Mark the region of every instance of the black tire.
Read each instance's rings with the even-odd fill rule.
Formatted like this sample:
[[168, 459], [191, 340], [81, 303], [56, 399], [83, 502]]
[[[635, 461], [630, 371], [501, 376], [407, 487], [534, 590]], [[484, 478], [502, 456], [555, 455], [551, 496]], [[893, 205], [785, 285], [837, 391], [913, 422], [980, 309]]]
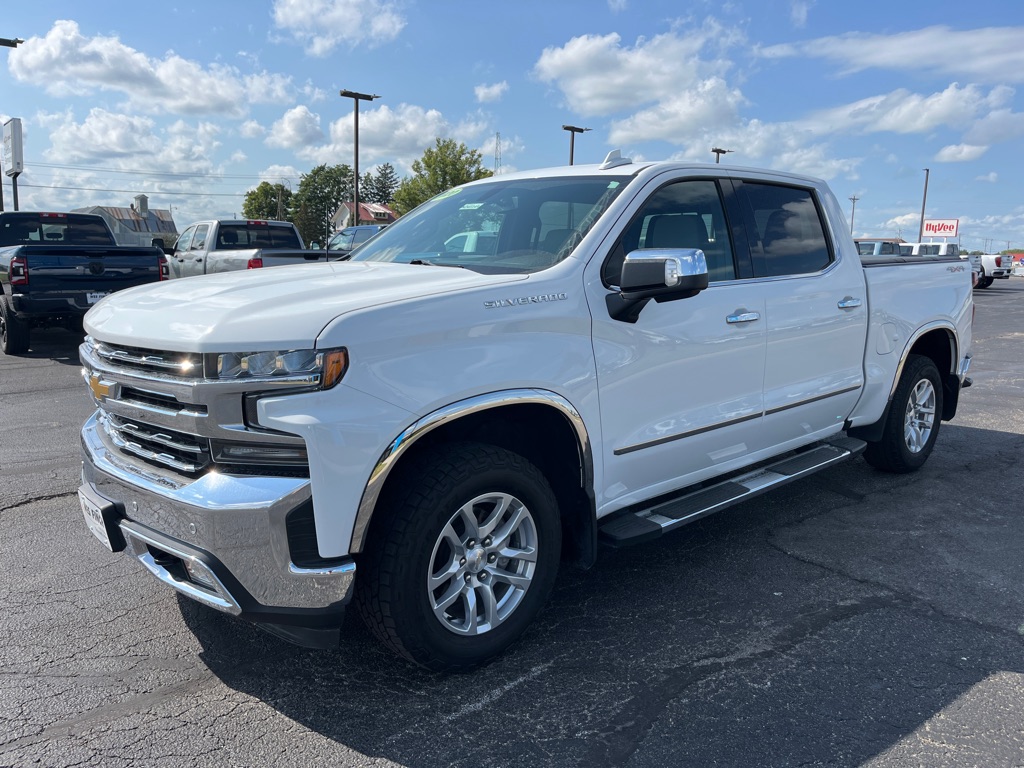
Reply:
[[0, 348], [6, 355], [16, 355], [28, 351], [30, 339], [30, 331], [27, 323], [16, 316], [6, 297], [0, 296]]
[[[501, 653], [521, 636], [546, 602], [557, 575], [562, 541], [556, 499], [544, 475], [521, 455], [480, 443], [459, 443], [441, 447], [402, 475], [398, 490], [385, 499], [359, 567], [356, 605], [371, 631], [397, 654], [433, 671], [469, 670]], [[525, 557], [502, 557], [512, 552], [522, 552]], [[469, 517], [485, 525], [472, 527]]]
[[909, 355], [887, 416], [882, 438], [877, 442], [869, 443], [864, 455], [868, 463], [880, 470], [895, 473], [907, 473], [919, 469], [926, 461], [933, 449], [941, 423], [943, 393], [940, 374], [932, 359], [919, 355]]
[[990, 277], [986, 277], [984, 271], [982, 271], [978, 282], [977, 287], [982, 289], [987, 288], [994, 282], [994, 278]]

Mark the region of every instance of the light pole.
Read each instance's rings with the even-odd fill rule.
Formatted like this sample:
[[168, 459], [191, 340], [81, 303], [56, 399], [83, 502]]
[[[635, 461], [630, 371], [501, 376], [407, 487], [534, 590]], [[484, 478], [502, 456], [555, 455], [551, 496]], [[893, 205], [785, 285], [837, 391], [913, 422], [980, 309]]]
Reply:
[[570, 142], [569, 165], [574, 165], [574, 139], [576, 134], [592, 130], [589, 128], [579, 127], [571, 125], [562, 125], [562, 129], [568, 131], [570, 134]]
[[0, 38], [0, 46], [16, 48], [20, 44], [25, 42], [24, 40], [17, 38], [12, 39]]
[[716, 164], [720, 163], [720, 155], [733, 152], [733, 150], [714, 147], [710, 151], [715, 154], [716, 158]]
[[854, 223], [855, 211], [856, 203], [860, 198], [855, 195], [849, 198], [852, 203], [851, 217], [850, 226], [851, 236], [854, 231]]
[[923, 242], [923, 236], [925, 217], [925, 212], [927, 196], [928, 184], [930, 170], [927, 168], [924, 169], [926, 175], [925, 178], [920, 225], [918, 242]]
[[[359, 128], [359, 110], [358, 105], [360, 100], [364, 100], [371, 101], [380, 97], [375, 94], [365, 94], [343, 89], [338, 94], [343, 97], [352, 98], [354, 103], [354, 167], [353, 190], [353, 209], [355, 224], [359, 225], [359, 202], [358, 195], [359, 173], [359, 146], [358, 142]], [[330, 235], [326, 231], [324, 235]]]

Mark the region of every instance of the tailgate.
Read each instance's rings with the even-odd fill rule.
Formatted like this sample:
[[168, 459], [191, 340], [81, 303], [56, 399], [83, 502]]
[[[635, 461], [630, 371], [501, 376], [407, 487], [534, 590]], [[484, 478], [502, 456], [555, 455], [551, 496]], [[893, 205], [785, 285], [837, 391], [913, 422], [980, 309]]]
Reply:
[[28, 281], [24, 293], [75, 296], [77, 305], [79, 296], [86, 305], [94, 303], [102, 295], [129, 287], [159, 280], [161, 262], [164, 256], [159, 249], [147, 247], [65, 246], [26, 246], [19, 249], [19, 255], [23, 257], [27, 265]]
[[327, 252], [320, 250], [272, 250], [264, 249], [261, 254], [264, 267], [310, 263], [327, 262]]

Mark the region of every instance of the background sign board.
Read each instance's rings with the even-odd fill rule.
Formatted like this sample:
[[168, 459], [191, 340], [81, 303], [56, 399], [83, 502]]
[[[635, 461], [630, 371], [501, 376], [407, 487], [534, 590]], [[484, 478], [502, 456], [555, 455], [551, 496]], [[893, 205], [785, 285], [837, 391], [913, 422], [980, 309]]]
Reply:
[[3, 166], [7, 177], [22, 173], [24, 168], [21, 118], [11, 118], [3, 124]]
[[958, 219], [925, 219], [924, 223], [923, 234], [924, 237], [935, 237], [954, 238], [958, 237]]

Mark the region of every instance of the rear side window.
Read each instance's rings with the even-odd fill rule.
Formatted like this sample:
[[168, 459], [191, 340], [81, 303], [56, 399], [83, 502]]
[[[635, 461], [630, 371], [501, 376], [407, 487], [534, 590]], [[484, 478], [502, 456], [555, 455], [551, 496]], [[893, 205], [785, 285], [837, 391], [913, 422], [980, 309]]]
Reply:
[[781, 276], [812, 273], [825, 269], [833, 260], [815, 197], [809, 189], [762, 183], [743, 182], [742, 191], [751, 212], [754, 231], [750, 233], [751, 223], [747, 226], [756, 276]]

